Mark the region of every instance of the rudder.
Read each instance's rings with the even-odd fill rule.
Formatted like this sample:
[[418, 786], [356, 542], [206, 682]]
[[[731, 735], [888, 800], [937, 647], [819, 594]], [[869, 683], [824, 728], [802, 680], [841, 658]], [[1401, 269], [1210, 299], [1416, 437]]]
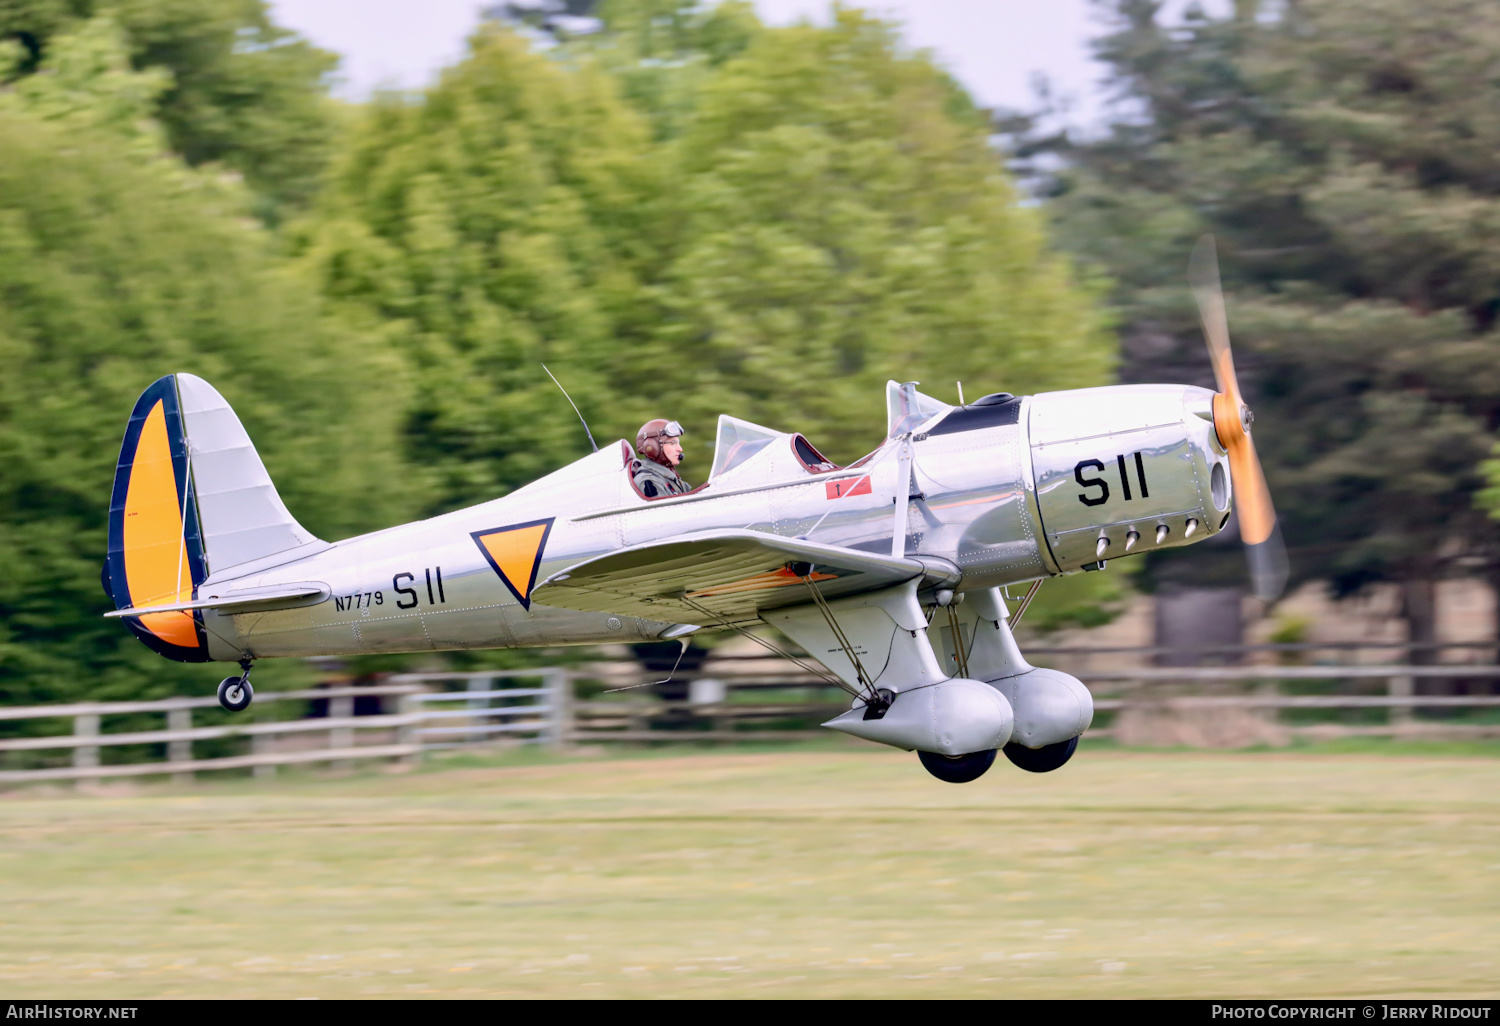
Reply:
[[[189, 501], [190, 469], [175, 376], [168, 375], [156, 381], [139, 396], [128, 422], [115, 475], [110, 508], [107, 556], [104, 583], [117, 608], [136, 608], [190, 601], [197, 586], [207, 577], [196, 505]], [[201, 616], [190, 612], [164, 612], [125, 619], [134, 633], [154, 651], [180, 661], [206, 661], [208, 657]]]

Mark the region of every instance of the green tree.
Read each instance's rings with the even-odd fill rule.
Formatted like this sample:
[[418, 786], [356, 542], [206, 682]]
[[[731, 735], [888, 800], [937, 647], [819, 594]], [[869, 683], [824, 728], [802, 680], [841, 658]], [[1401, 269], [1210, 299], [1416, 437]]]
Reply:
[[[1413, 641], [1434, 640], [1433, 582], [1481, 566], [1500, 580], [1500, 534], [1474, 510], [1479, 463], [1500, 420], [1500, 92], [1500, 8], [1480, 0], [1448, 0], [1418, 5], [1391, 0], [1308, 0], [1267, 11], [1247, 0], [1222, 20], [1192, 10], [1181, 28], [1163, 26], [1155, 0], [1112, 0], [1113, 29], [1097, 43], [1125, 110], [1104, 135], [1084, 140], [1041, 133], [1036, 119], [1009, 120], [1023, 170], [1037, 154], [1063, 155], [1063, 171], [1035, 176], [1062, 244], [1110, 274], [1122, 325], [1125, 380], [1212, 380], [1182, 270], [1194, 238], [1207, 230], [1218, 235], [1239, 365], [1257, 420], [1259, 448], [1286, 528], [1296, 579], [1327, 578], [1344, 594], [1379, 580], [1401, 584]], [[1225, 548], [1216, 571], [1164, 555], [1151, 561], [1154, 579], [1241, 580], [1238, 553]]]
[[[165, 149], [164, 132], [152, 116], [161, 93], [169, 86], [169, 76], [161, 69], [133, 70], [129, 63], [126, 41], [117, 26], [107, 18], [95, 18], [57, 36], [37, 73], [19, 79], [7, 94], [0, 94], [0, 103], [13, 110], [89, 132], [99, 131], [132, 144], [141, 157], [149, 158]], [[14, 65], [23, 52], [13, 45], [0, 54]]]
[[673, 415], [689, 426], [690, 453], [703, 455], [721, 411], [806, 432], [834, 458], [854, 459], [879, 441], [886, 378], [918, 379], [947, 397], [961, 378], [971, 394], [1099, 384], [1111, 371], [1112, 347], [1091, 292], [1045, 244], [1041, 217], [1021, 205], [989, 146], [987, 123], [964, 94], [923, 56], [901, 54], [889, 25], [843, 10], [830, 28], [763, 29], [744, 4], [614, 3], [604, 6], [608, 31], [539, 54], [502, 27], [488, 27], [420, 103], [380, 101], [353, 132], [315, 216], [294, 230], [298, 250], [322, 278], [324, 291], [378, 329], [415, 367], [419, 389], [406, 432], [412, 462], [436, 473], [435, 509], [495, 496], [578, 454], [582, 433], [537, 363], [546, 359], [605, 434], [628, 437], [649, 416]]
[[646, 205], [654, 200], [645, 123], [619, 100], [612, 79], [594, 64], [572, 67], [532, 52], [518, 35], [490, 26], [474, 37], [468, 59], [447, 71], [419, 105], [394, 96], [374, 102], [338, 157], [316, 216], [290, 232], [297, 251], [345, 316], [407, 360], [417, 390], [406, 412], [406, 454], [429, 480], [429, 509], [438, 510], [495, 497], [576, 457], [584, 437], [570, 409], [537, 364], [546, 360], [596, 422], [616, 430], [607, 400], [620, 310], [642, 301], [635, 263], [648, 235]]
[[[50, 57], [59, 70], [46, 89], [19, 90], [0, 98], [0, 405], [0, 703], [134, 697], [212, 690], [211, 670], [165, 662], [101, 614], [111, 607], [99, 588], [110, 488], [126, 417], [140, 389], [162, 374], [190, 370], [212, 381], [234, 405], [258, 446], [290, 509], [313, 531], [334, 538], [391, 523], [407, 512], [395, 435], [404, 401], [399, 365], [327, 318], [316, 292], [278, 261], [269, 234], [247, 215], [249, 200], [241, 190], [144, 150], [123, 126], [138, 125], [131, 104], [148, 105], [152, 78], [138, 79], [97, 35], [84, 34]], [[61, 73], [93, 61], [110, 88]], [[268, 667], [267, 684], [297, 669]]]
[[851, 459], [872, 447], [886, 378], [923, 380], [938, 395], [956, 399], [954, 381], [965, 380], [970, 396], [990, 391], [1027, 392], [1102, 383], [1111, 371], [1113, 348], [1088, 290], [1078, 286], [1067, 260], [1049, 251], [1037, 212], [1022, 207], [988, 143], [988, 126], [967, 96], [924, 56], [900, 53], [892, 27], [855, 11], [839, 10], [832, 26], [762, 30], [704, 84], [688, 125], [666, 148], [677, 218], [649, 319], [636, 327], [643, 349], [698, 418], [736, 407], [769, 423], [807, 425], [838, 458]]
[[0, 83], [45, 69], [53, 43], [76, 33], [88, 19], [103, 18], [122, 29], [131, 65], [136, 71], [159, 67], [166, 74], [149, 111], [165, 129], [171, 148], [193, 165], [218, 162], [241, 173], [260, 198], [256, 212], [270, 218], [280, 206], [304, 204], [316, 188], [334, 134], [335, 110], [326, 95], [325, 79], [338, 59], [270, 21], [264, 0], [8, 0], [0, 5], [0, 38], [11, 54], [9, 74], [0, 74]]

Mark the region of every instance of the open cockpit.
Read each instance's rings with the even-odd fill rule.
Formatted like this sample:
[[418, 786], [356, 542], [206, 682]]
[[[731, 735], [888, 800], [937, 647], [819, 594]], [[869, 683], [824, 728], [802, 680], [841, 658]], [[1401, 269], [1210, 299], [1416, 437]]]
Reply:
[[[912, 382], [901, 385], [890, 381], [887, 386], [888, 435], [881, 447], [846, 468], [827, 458], [802, 433], [781, 431], [725, 414], [718, 419], [713, 460], [706, 480], [687, 494], [745, 489], [787, 483], [864, 465], [897, 435], [906, 434], [947, 414], [956, 408], [917, 391]], [[648, 501], [671, 496], [640, 496]]]
[[[714, 456], [707, 480], [686, 494], [700, 494], [707, 490], [737, 489], [768, 484], [778, 481], [791, 481], [843, 469], [816, 449], [802, 434], [783, 432], [727, 415], [720, 415]], [[651, 501], [671, 496], [646, 496], [642, 494], [641, 498]]]
[[[766, 484], [782, 479], [792, 481], [812, 475], [825, 474], [842, 468], [825, 457], [800, 433], [783, 432], [727, 415], [721, 415], [716, 434], [715, 452], [707, 480], [684, 494], [697, 495], [709, 490], [736, 489]], [[666, 494], [646, 494], [634, 483], [632, 453], [627, 444], [622, 442], [627, 454], [625, 467], [638, 497], [649, 502], [682, 496]]]
[[710, 482], [717, 483], [729, 475], [742, 476], [746, 468], [753, 467], [786, 472], [786, 476], [827, 473], [841, 468], [821, 454], [802, 434], [782, 432], [727, 415], [720, 415], [713, 462], [709, 477]]

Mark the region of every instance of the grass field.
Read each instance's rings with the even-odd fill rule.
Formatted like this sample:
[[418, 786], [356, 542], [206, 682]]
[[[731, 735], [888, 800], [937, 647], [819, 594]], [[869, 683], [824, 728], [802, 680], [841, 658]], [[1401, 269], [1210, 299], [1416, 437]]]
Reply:
[[312, 996], [1282, 996], [1495, 996], [1500, 986], [1500, 758], [1407, 755], [1139, 753], [1086, 749], [1059, 773], [1033, 777], [1001, 764], [977, 783], [954, 787], [928, 778], [912, 756], [876, 749], [827, 748], [750, 754], [706, 754], [438, 767], [401, 775], [216, 782], [89, 795], [31, 791], [0, 798], [0, 993], [7, 997]]

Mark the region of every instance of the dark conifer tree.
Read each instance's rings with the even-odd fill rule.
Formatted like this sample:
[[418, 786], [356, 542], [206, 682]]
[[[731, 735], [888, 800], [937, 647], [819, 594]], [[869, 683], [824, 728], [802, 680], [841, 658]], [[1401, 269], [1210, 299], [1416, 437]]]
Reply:
[[[1203, 231], [1218, 237], [1241, 376], [1257, 414], [1258, 442], [1285, 526], [1296, 579], [1328, 579], [1342, 595], [1379, 580], [1399, 583], [1413, 641], [1434, 640], [1433, 586], [1443, 576], [1481, 573], [1500, 583], [1500, 531], [1476, 507], [1481, 462], [1500, 423], [1500, 124], [1500, 7], [1483, 0], [1299, 0], [1271, 7], [1244, 0], [1223, 20], [1191, 10], [1181, 26], [1164, 25], [1156, 0], [1109, 0], [1110, 30], [1096, 43], [1120, 102], [1108, 131], [1087, 139], [1042, 131], [1044, 116], [1001, 118], [1019, 167], [1047, 202], [1059, 243], [1109, 274], [1121, 323], [1124, 379], [1213, 382], [1184, 278], [1186, 254]], [[1231, 545], [1209, 569], [1197, 558], [1154, 557], [1149, 578], [1155, 581], [1240, 581], [1238, 554]]]

